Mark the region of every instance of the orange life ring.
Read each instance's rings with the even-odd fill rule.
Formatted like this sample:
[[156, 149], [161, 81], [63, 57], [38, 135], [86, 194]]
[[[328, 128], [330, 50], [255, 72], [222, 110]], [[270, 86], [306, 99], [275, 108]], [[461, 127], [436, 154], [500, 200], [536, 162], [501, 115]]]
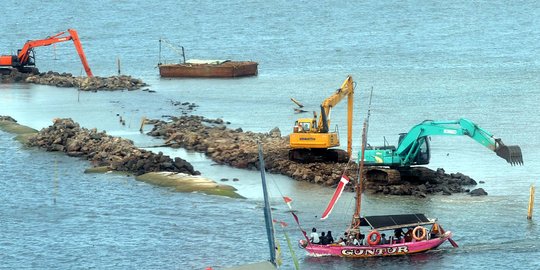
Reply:
[[[381, 239], [381, 234], [376, 230], [374, 230], [370, 232], [367, 237], [367, 243], [370, 245], [375, 245], [379, 244], [379, 243]], [[372, 238], [373, 234], [374, 235], [376, 236], [374, 240]]]
[[[416, 226], [418, 227], [415, 227], [412, 233], [413, 238], [418, 241], [422, 240], [426, 237], [427, 233], [425, 228], [421, 226]], [[419, 229], [420, 231], [421, 229], [421, 234], [419, 235], [417, 234]]]

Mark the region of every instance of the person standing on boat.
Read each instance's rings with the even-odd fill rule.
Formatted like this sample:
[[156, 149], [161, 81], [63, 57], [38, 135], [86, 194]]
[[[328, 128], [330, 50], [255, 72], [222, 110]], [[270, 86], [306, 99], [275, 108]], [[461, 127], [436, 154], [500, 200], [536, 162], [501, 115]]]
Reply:
[[320, 239], [318, 233], [316, 232], [316, 228], [312, 228], [312, 233], [311, 231], [310, 237], [311, 243], [315, 244], [319, 244], [320, 243]]

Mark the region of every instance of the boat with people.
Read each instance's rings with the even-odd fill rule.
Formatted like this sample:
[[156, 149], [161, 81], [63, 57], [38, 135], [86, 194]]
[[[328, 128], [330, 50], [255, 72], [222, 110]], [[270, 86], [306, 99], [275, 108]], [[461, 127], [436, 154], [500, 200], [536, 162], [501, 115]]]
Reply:
[[451, 240], [452, 234], [449, 230], [445, 232], [436, 220], [426, 218], [424, 214], [402, 214], [400, 215], [391, 215], [369, 216], [360, 218], [359, 223], [357, 223], [345, 231], [344, 236], [334, 243], [313, 243], [311, 239], [304, 239], [300, 240], [300, 246], [306, 250], [310, 255], [317, 256], [332, 256], [361, 258], [381, 256], [406, 255], [422, 252], [437, 248], [446, 241]]
[[[364, 122], [362, 136], [362, 146], [359, 156], [360, 167], [355, 185], [355, 208], [351, 222], [341, 237], [336, 242], [320, 239], [314, 227], [310, 237], [302, 230], [305, 239], [299, 240], [299, 246], [304, 249], [312, 256], [332, 256], [358, 258], [364, 258], [382, 256], [406, 255], [423, 252], [437, 248], [447, 240], [455, 247], [459, 247], [452, 239], [452, 232], [444, 230], [436, 219], [429, 219], [423, 214], [401, 214], [393, 215], [361, 216], [361, 207], [364, 176], [363, 174], [365, 149], [367, 142], [367, 128], [370, 114], [368, 109], [368, 116]], [[328, 205], [321, 217], [322, 221], [328, 217], [350, 179], [344, 173]]]

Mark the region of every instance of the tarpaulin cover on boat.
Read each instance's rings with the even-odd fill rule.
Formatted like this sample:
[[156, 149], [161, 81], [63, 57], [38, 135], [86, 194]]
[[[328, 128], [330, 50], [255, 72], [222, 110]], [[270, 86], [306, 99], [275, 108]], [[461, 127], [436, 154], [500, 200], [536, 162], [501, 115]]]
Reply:
[[376, 229], [384, 227], [398, 227], [402, 225], [406, 225], [424, 223], [430, 223], [430, 219], [426, 218], [424, 214], [403, 214], [401, 215], [395, 215], [373, 216], [366, 216], [361, 219], [361, 226], [370, 226]]

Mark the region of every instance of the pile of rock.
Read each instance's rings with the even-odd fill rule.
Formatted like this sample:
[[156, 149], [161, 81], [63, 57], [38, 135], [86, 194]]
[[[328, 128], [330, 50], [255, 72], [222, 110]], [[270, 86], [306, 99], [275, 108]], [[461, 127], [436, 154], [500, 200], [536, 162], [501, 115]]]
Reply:
[[25, 80], [33, 73], [22, 73], [13, 68], [6, 68], [4, 69], [0, 69], [0, 83], [14, 83], [25, 82]]
[[13, 118], [10, 116], [6, 116], [0, 115], [0, 121], [4, 121], [16, 123], [17, 121]]
[[[165, 139], [165, 143], [172, 147], [179, 147], [204, 153], [218, 164], [226, 164], [237, 168], [258, 169], [258, 142], [263, 143], [266, 171], [285, 175], [299, 181], [306, 181], [327, 186], [336, 186], [345, 170], [351, 179], [357, 179], [357, 164], [353, 162], [347, 164], [333, 163], [311, 163], [303, 164], [288, 160], [288, 136], [282, 137], [279, 129], [275, 128], [267, 133], [244, 132], [240, 129], [228, 129], [224, 121], [220, 119], [213, 120], [191, 115], [191, 116], [172, 117], [170, 122], [159, 120], [153, 120], [154, 128], [147, 134]], [[417, 168], [397, 183], [391, 183], [366, 182], [364, 187], [371, 192], [398, 195], [414, 195], [422, 197], [431, 193], [439, 193], [448, 194], [468, 191], [462, 185], [477, 185], [474, 180], [462, 174], [447, 174], [441, 169], [434, 171], [427, 168]]]
[[158, 154], [135, 147], [132, 141], [107, 135], [105, 132], [99, 132], [95, 129], [89, 130], [81, 127], [71, 119], [55, 119], [53, 125], [43, 129], [29, 140], [28, 144], [31, 146], [38, 146], [44, 148], [48, 151], [59, 151], [64, 152], [71, 156], [83, 157], [91, 161], [94, 166], [107, 166], [110, 170], [130, 172], [139, 175], [149, 172], [167, 171], [184, 173], [192, 175], [199, 175], [200, 173], [194, 170], [191, 164], [177, 156], [174, 160], [160, 152]]
[[69, 73], [61, 73], [49, 71], [49, 72], [30, 76], [24, 81], [31, 83], [47, 85], [51, 85], [59, 87], [75, 87], [81, 90], [86, 91], [109, 90], [137, 90], [148, 85], [140, 80], [124, 75], [119, 76], [103, 77], [96, 76], [92, 77], [75, 77]]
[[124, 75], [107, 77], [75, 77], [69, 73], [61, 73], [49, 71], [50, 72], [33, 74], [34, 73], [23, 73], [19, 72], [15, 69], [12, 69], [9, 73], [1, 76], [1, 82], [5, 83], [22, 82], [62, 87], [73, 87], [85, 91], [112, 90], [136, 90], [147, 86], [148, 85], [141, 80]]

